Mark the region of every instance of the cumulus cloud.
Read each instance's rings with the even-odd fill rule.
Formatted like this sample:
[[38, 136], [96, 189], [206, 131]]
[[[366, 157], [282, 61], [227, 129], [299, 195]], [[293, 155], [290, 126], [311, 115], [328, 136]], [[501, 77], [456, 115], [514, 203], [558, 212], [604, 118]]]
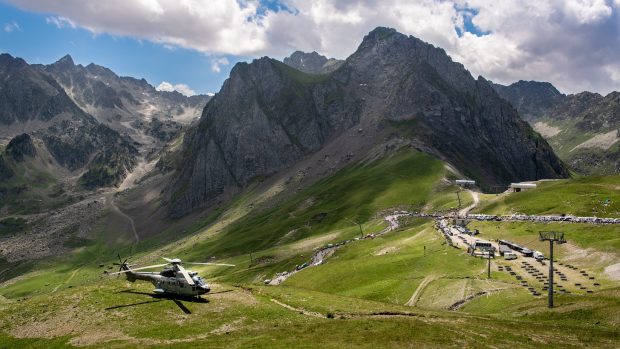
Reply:
[[21, 29], [19, 25], [16, 21], [12, 21], [8, 23], [5, 23], [3, 30], [8, 33], [16, 31], [21, 31]]
[[56, 16], [46, 17], [46, 23], [55, 25], [58, 29], [66, 27], [74, 28], [76, 28], [76, 24], [67, 18], [61, 16], [55, 17]]
[[258, 15], [259, 3], [255, 0], [240, 1], [232, 0], [215, 0], [211, 1], [191, 0], [170, 1], [164, 0], [117, 0], [95, 1], [71, 0], [57, 1], [35, 0], [13, 0], [14, 4], [24, 9], [38, 12], [55, 14], [59, 17], [49, 17], [48, 22], [58, 26], [65, 24], [64, 19], [68, 19], [71, 23], [96, 33], [105, 33], [151, 40], [159, 43], [213, 53], [240, 54], [259, 51], [266, 48], [265, 29], [261, 22], [263, 16]]
[[[443, 48], [456, 60], [460, 61], [475, 75], [479, 74], [497, 82], [508, 83], [521, 79], [549, 80], [565, 92], [576, 92], [586, 89], [605, 93], [619, 88], [620, 53], [620, 0], [420, 0], [415, 2], [407, 0], [281, 0], [283, 10], [272, 10], [265, 7], [257, 0], [214, 0], [207, 2], [196, 0], [167, 1], [163, 0], [113, 0], [94, 2], [78, 0], [53, 1], [39, 0], [10, 0], [21, 8], [56, 15], [47, 21], [58, 26], [81, 27], [96, 33], [102, 32], [148, 40], [172, 47], [183, 47], [200, 51], [212, 57], [269, 55], [281, 57], [297, 49], [308, 51], [315, 50], [332, 57], [345, 58], [354, 51], [364, 35], [377, 26], [389, 26]], [[211, 58], [211, 69], [216, 72], [229, 63], [223, 58]]]
[[171, 92], [176, 91], [184, 95], [189, 97], [190, 96], [196, 95], [196, 92], [189, 87], [188, 85], [180, 83], [181, 84], [174, 84], [174, 85], [166, 81], [162, 81], [156, 88], [157, 91], [162, 91]]
[[223, 57], [218, 57], [216, 58], [212, 58], [211, 61], [211, 69], [212, 71], [217, 73], [221, 72], [221, 66], [224, 65], [228, 65], [230, 64], [227, 58]]

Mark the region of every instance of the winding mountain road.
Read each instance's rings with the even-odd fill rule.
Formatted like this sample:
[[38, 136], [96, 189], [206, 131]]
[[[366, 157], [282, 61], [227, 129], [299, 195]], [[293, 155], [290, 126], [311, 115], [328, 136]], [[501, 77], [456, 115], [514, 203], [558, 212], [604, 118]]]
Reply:
[[472, 196], [473, 202], [471, 205], [464, 208], [459, 211], [458, 214], [460, 217], [465, 216], [474, 208], [478, 205], [479, 201], [479, 197], [478, 193], [471, 190], [467, 190], [470, 194]]

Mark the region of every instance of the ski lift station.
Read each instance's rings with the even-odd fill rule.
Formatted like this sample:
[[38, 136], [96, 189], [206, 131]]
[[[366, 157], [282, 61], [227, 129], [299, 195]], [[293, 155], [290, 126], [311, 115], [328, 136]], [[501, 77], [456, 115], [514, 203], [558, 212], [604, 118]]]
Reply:
[[458, 179], [455, 181], [456, 185], [463, 187], [472, 187], [477, 183], [473, 180], [462, 179]]
[[519, 192], [523, 190], [534, 189], [538, 186], [537, 185], [533, 183], [511, 183], [510, 188], [512, 188], [514, 192]]

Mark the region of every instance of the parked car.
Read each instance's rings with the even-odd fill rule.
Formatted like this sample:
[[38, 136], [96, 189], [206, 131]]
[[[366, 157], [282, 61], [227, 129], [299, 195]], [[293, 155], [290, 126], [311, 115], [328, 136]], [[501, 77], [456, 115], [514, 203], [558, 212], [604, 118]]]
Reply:
[[517, 255], [513, 252], [504, 252], [504, 259], [506, 260], [510, 260], [517, 259]]
[[533, 256], [536, 260], [540, 260], [539, 261], [544, 259], [544, 255], [540, 252], [539, 251], [535, 251], [533, 252]]

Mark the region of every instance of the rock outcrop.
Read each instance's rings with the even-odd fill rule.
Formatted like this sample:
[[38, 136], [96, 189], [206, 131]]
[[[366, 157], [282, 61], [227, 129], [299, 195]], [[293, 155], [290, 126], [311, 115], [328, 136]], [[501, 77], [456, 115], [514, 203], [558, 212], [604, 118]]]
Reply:
[[516, 108], [523, 119], [527, 121], [535, 120], [546, 113], [549, 109], [553, 108], [564, 100], [565, 95], [559, 92], [550, 82], [526, 81], [521, 80], [508, 86], [497, 84], [493, 84], [493, 86], [500, 96], [507, 100]]
[[[103, 179], [96, 183], [91, 181], [94, 187], [114, 185], [134, 166], [137, 151], [131, 141], [109, 127], [100, 123], [74, 103], [62, 87], [53, 77], [36, 66], [31, 66], [21, 59], [4, 54], [0, 56], [0, 123], [6, 124], [0, 132], [3, 137], [12, 137], [18, 135], [7, 145], [6, 154], [16, 161], [23, 161], [25, 156], [33, 157], [36, 151], [31, 137], [41, 140], [58, 164], [71, 171], [82, 169], [87, 173], [101, 167], [93, 159], [101, 158], [122, 157], [122, 166], [106, 167], [106, 171], [116, 180]], [[65, 66], [72, 64], [71, 58], [64, 57], [58, 64]], [[29, 134], [21, 134], [25, 130]]]
[[24, 133], [15, 137], [10, 141], [5, 150], [5, 153], [11, 157], [15, 161], [19, 162], [24, 161], [24, 157], [34, 157], [36, 154], [36, 149], [33, 142], [32, 138], [26, 133]]
[[175, 137], [184, 125], [188, 125], [198, 118], [210, 97], [205, 95], [185, 96], [175, 91], [159, 91], [145, 80], [119, 76], [109, 69], [92, 63], [85, 66], [75, 64], [69, 55], [52, 64], [36, 66], [38, 69], [54, 78], [77, 105], [83, 110], [94, 117], [97, 121], [130, 138], [143, 156], [154, 153], [162, 149], [166, 142]]
[[557, 153], [573, 170], [581, 174], [615, 174], [620, 173], [620, 106], [620, 92], [612, 92], [605, 96], [587, 91], [570, 95], [564, 95], [560, 93], [550, 83], [521, 81], [508, 86], [494, 85], [497, 91], [514, 105], [522, 116], [546, 137]]
[[326, 57], [315, 52], [307, 53], [300, 51], [295, 51], [292, 55], [283, 59], [283, 62], [289, 66], [298, 70], [310, 74], [327, 74], [332, 72], [339, 68], [344, 62], [344, 61]]
[[461, 171], [485, 185], [504, 184], [511, 181], [566, 177], [569, 173], [545, 141], [520, 119], [514, 108], [497, 94], [490, 83], [482, 78], [474, 79], [461, 64], [453, 62], [445, 51], [413, 37], [408, 37], [388, 28], [377, 28], [367, 35], [355, 53], [332, 73], [317, 75], [308, 74], [266, 57], [247, 63], [236, 64], [222, 89], [205, 108], [199, 123], [186, 134], [178, 173], [167, 194], [172, 215], [183, 215], [199, 207], [209, 206], [218, 195], [246, 187], [253, 180], [270, 175], [293, 164], [342, 135], [345, 130], [364, 124], [367, 135], [391, 129], [458, 167]]

